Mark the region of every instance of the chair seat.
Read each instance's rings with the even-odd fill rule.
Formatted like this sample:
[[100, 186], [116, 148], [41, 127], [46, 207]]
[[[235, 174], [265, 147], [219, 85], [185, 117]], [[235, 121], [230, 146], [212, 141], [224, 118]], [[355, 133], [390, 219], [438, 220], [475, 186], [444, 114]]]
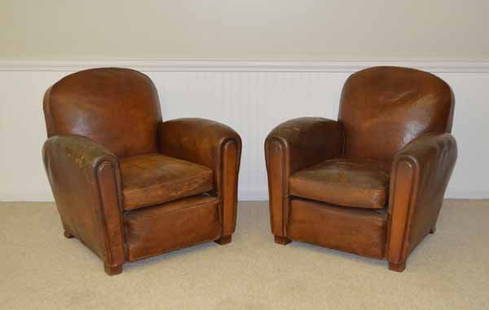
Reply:
[[372, 209], [383, 209], [387, 202], [389, 178], [389, 174], [384, 166], [380, 163], [366, 160], [334, 159], [330, 159], [319, 164], [294, 173], [289, 180], [289, 186], [291, 195], [298, 197], [319, 201], [341, 206]]
[[123, 195], [124, 201], [123, 205], [125, 210], [131, 210], [154, 205], [207, 192], [213, 190], [213, 174], [212, 170], [206, 167], [186, 161], [155, 153], [151, 154], [141, 155], [124, 158], [120, 160], [120, 167], [122, 178]]

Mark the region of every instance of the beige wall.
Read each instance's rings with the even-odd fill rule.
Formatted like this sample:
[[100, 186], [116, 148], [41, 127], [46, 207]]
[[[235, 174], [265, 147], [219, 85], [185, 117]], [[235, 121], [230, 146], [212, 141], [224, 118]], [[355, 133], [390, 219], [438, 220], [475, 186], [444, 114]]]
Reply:
[[372, 59], [401, 58], [489, 60], [489, 45], [488, 24], [489, 0], [483, 0], [241, 0], [61, 0], [0, 0], [0, 59], [23, 59], [144, 58], [190, 58], [319, 59]]

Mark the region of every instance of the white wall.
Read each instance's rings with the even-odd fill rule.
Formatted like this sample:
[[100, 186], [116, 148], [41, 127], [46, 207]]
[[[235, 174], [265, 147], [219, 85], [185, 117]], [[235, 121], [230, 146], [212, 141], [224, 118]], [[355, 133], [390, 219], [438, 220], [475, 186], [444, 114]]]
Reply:
[[[302, 116], [321, 116], [336, 118], [339, 96], [343, 82], [352, 71], [375, 64], [370, 62], [337, 63], [331, 62], [257, 62], [252, 63], [234, 62], [201, 62], [179, 61], [139, 62], [68, 62], [64, 63], [36, 62], [0, 62], [0, 200], [51, 200], [52, 196], [43, 170], [40, 150], [46, 136], [42, 108], [42, 94], [51, 84], [70, 72], [86, 67], [109, 65], [132, 67], [147, 72], [159, 89], [164, 119], [193, 116], [210, 118], [230, 125], [240, 133], [243, 139], [243, 149], [239, 191], [240, 199], [267, 199], [263, 144], [266, 135], [274, 126], [287, 119]], [[439, 75], [451, 85], [456, 95], [456, 105], [453, 131], [459, 145], [459, 158], [448, 191], [448, 197], [489, 198], [489, 183], [487, 179], [489, 169], [487, 136], [489, 132], [487, 93], [489, 86], [489, 63], [472, 63], [398, 62], [390, 64], [411, 66], [429, 70]]]
[[311, 59], [360, 59], [412, 58], [489, 60], [488, 17], [489, 1], [485, 0], [262, 0], [65, 0], [0, 0], [0, 58], [25, 59], [65, 59], [164, 58], [173, 57], [184, 58]]

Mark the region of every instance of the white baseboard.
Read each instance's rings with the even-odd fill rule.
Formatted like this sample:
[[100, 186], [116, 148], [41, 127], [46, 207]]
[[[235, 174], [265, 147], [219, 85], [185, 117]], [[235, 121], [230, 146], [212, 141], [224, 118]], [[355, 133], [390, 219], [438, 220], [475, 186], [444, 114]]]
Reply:
[[374, 65], [390, 65], [414, 67], [436, 73], [451, 85], [455, 93], [456, 103], [453, 133], [458, 142], [459, 156], [447, 195], [450, 198], [489, 198], [486, 174], [489, 169], [489, 162], [485, 159], [489, 153], [489, 144], [480, 142], [481, 133], [489, 132], [487, 93], [489, 86], [489, 62], [414, 60], [393, 59], [380, 61], [365, 60], [347, 61], [191, 60], [185, 59], [139, 60], [122, 60], [72, 61], [14, 61], [0, 60], [0, 125], [0, 140], [5, 147], [0, 153], [0, 200], [15, 201], [49, 201], [52, 197], [42, 164], [40, 151], [46, 137], [42, 106], [43, 92], [60, 78], [72, 71], [101, 66], [131, 67], [148, 73], [155, 83], [160, 95], [164, 119], [183, 117], [203, 117], [216, 120], [230, 125], [241, 135], [243, 143], [240, 177], [239, 200], [268, 200], [267, 181], [263, 150], [263, 142], [268, 132], [276, 125], [288, 119], [303, 116], [321, 116], [336, 119], [342, 86], [346, 78], [354, 71]]
[[269, 199], [268, 193], [268, 189], [264, 188], [265, 189], [257, 189], [251, 190], [245, 189], [239, 190], [238, 200], [243, 201], [264, 201]]
[[489, 199], [489, 189], [487, 190], [467, 190], [451, 188], [448, 188], [446, 193], [445, 198], [450, 199]]

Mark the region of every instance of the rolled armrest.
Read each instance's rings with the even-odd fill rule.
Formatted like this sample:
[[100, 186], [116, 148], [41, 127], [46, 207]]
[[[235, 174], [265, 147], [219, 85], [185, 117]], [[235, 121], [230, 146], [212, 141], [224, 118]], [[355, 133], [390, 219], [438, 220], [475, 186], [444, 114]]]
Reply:
[[159, 127], [159, 144], [160, 152], [166, 155], [182, 159], [205, 166], [213, 170], [214, 174], [214, 180], [217, 191], [217, 195], [222, 201], [223, 236], [229, 236], [234, 232], [236, 220], [237, 188], [241, 149], [241, 138], [234, 130], [227, 126], [217, 122], [209, 120], [197, 118], [182, 118], [168, 121], [161, 123]]
[[403, 264], [410, 251], [434, 228], [443, 200], [444, 194], [457, 158], [457, 148], [455, 139], [450, 133], [434, 135], [427, 135], [417, 138], [407, 145], [395, 155], [391, 172], [391, 177], [389, 211], [390, 218], [389, 229], [388, 256], [389, 262], [396, 264]]
[[274, 147], [274, 144], [280, 144], [286, 154], [286, 159], [290, 174], [296, 171], [315, 164], [323, 160], [333, 157], [341, 152], [342, 148], [343, 140], [342, 128], [339, 122], [323, 118], [311, 117], [304, 117], [290, 120], [283, 123], [274, 128], [267, 137], [265, 144], [265, 151], [269, 153], [270, 149]]
[[73, 135], [53, 136], [46, 141], [43, 148], [43, 160], [48, 177], [65, 230], [81, 240], [98, 255], [102, 258], [107, 266], [118, 266], [124, 262], [124, 243], [122, 225], [121, 198], [121, 185], [118, 158], [101, 145], [86, 137]]
[[84, 136], [72, 135], [66, 135], [62, 136], [53, 136], [46, 141], [43, 147], [43, 159], [45, 160], [45, 164], [50, 162], [52, 154], [61, 160], [64, 160], [72, 161], [77, 164], [79, 169], [88, 169], [90, 172], [104, 161], [106, 161], [118, 166], [118, 160], [116, 156], [102, 145]]
[[288, 215], [288, 179], [291, 174], [298, 170], [302, 169], [338, 155], [342, 152], [343, 138], [342, 126], [339, 122], [323, 118], [309, 117], [304, 117], [290, 120], [281, 124], [272, 130], [265, 141], [265, 152], [268, 175], [269, 194], [272, 228], [272, 232], [275, 236], [282, 237], [286, 237], [285, 227]]
[[203, 165], [208, 167], [218, 174], [220, 169], [222, 156], [222, 151], [226, 143], [233, 143], [240, 148], [241, 144], [240, 136], [231, 128], [223, 124], [209, 120], [197, 118], [182, 118], [164, 122], [159, 125], [159, 132], [160, 152], [167, 155]]

